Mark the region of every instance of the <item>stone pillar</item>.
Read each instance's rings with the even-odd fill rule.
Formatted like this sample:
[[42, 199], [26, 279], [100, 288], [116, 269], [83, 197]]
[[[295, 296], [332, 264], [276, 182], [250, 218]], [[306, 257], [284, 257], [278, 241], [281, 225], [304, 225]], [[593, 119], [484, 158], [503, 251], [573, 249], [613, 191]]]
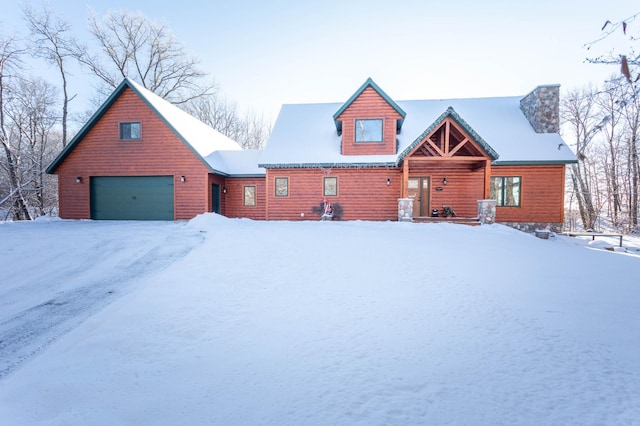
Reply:
[[478, 200], [478, 219], [481, 224], [491, 224], [495, 223], [496, 211], [496, 200], [490, 199], [486, 199], [484, 200]]
[[398, 221], [405, 222], [413, 222], [413, 198], [399, 198], [398, 201]]

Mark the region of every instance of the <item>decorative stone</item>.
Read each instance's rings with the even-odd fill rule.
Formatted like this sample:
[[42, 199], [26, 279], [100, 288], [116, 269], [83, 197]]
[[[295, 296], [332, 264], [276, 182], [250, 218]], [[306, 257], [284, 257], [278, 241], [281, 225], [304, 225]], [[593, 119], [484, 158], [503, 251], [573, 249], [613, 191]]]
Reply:
[[549, 239], [550, 233], [550, 231], [546, 229], [536, 229], [534, 233], [536, 237], [543, 239]]
[[484, 200], [478, 200], [478, 219], [481, 224], [491, 224], [495, 223], [496, 211], [496, 200], [490, 199], [486, 199]]
[[560, 85], [544, 85], [537, 87], [530, 93], [520, 100], [520, 107], [523, 113], [537, 133], [559, 133], [560, 124], [559, 109], [559, 99]]
[[398, 201], [398, 221], [411, 222], [413, 221], [413, 199], [409, 198], [399, 198]]

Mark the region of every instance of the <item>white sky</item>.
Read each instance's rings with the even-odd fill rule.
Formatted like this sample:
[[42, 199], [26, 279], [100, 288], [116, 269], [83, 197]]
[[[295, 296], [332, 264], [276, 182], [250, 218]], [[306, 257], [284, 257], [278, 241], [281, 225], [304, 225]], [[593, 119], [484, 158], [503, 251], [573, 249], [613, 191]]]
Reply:
[[[600, 83], [618, 68], [583, 63], [589, 54], [583, 45], [599, 37], [602, 25], [606, 20], [619, 21], [640, 10], [640, 6], [631, 1], [576, 0], [498, 1], [461, 0], [454, 2], [410, 0], [392, 2], [375, 0], [304, 2], [290, 0], [256, 1], [245, 0], [198, 2], [192, 7], [189, 2], [133, 0], [85, 1], [50, 0], [50, 8], [70, 22], [80, 37], [86, 37], [86, 19], [89, 8], [102, 15], [110, 9], [124, 8], [142, 11], [148, 18], [166, 21], [175, 34], [217, 80], [223, 93], [242, 107], [261, 112], [274, 119], [282, 103], [343, 102], [370, 76], [395, 100], [523, 95], [539, 84], [558, 83], [566, 90], [591, 82]], [[24, 30], [19, 3], [2, 6], [0, 30]], [[621, 35], [608, 40], [624, 52], [628, 51], [627, 44]], [[86, 83], [73, 89], [88, 98]], [[600, 53], [608, 47], [601, 43], [596, 49]]]

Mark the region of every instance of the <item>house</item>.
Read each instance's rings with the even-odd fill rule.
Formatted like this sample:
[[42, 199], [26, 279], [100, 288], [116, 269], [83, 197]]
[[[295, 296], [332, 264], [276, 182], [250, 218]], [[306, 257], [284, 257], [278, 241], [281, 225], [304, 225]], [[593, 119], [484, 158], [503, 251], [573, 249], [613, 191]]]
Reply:
[[[238, 144], [131, 80], [125, 79], [50, 165], [46, 172], [58, 174], [59, 204], [60, 218], [88, 219], [178, 220], [191, 218], [204, 212], [215, 212], [233, 216], [264, 219], [264, 170], [258, 167], [259, 151], [244, 151]], [[235, 198], [225, 197], [227, 191], [237, 193], [244, 187], [252, 187], [255, 206], [241, 207]]]
[[258, 164], [266, 169], [267, 219], [293, 220], [305, 213], [322, 198], [341, 205], [343, 219], [394, 220], [398, 219], [398, 199], [411, 199], [413, 218], [423, 218], [452, 211], [459, 217], [473, 218], [478, 216], [478, 200], [496, 199], [496, 221], [520, 227], [536, 227], [542, 225], [560, 229], [563, 223], [565, 171], [566, 164], [577, 162], [576, 157], [559, 136], [559, 85], [540, 86], [525, 97], [395, 101], [369, 78], [345, 103], [331, 103], [283, 106]]
[[[210, 210], [227, 216], [272, 220], [318, 220], [324, 205], [333, 205], [343, 220], [399, 220], [399, 211], [410, 204], [410, 218], [418, 220], [454, 213], [458, 218], [478, 218], [478, 203], [494, 199], [496, 221], [522, 228], [546, 226], [556, 229], [563, 225], [565, 166], [578, 160], [559, 135], [559, 85], [540, 86], [524, 97], [395, 101], [370, 78], [344, 103], [283, 105], [264, 151], [241, 151], [235, 143], [128, 79], [124, 81], [47, 170], [59, 175], [60, 215], [65, 218], [93, 218], [186, 219]], [[164, 206], [162, 218], [148, 212], [157, 209], [156, 204]]]

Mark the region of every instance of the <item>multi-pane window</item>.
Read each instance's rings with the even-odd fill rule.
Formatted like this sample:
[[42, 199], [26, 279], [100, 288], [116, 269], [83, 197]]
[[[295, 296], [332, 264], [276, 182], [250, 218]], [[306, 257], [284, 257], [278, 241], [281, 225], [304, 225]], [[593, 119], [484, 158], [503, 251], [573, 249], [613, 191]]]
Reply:
[[355, 122], [355, 142], [383, 142], [383, 119], [356, 119]]
[[337, 196], [338, 194], [338, 178], [336, 177], [324, 177], [324, 196]]
[[496, 206], [502, 206], [519, 207], [521, 200], [521, 177], [512, 177], [505, 176], [501, 177], [491, 177], [490, 198], [497, 200]]
[[254, 186], [245, 186], [244, 189], [244, 206], [255, 206], [256, 204], [256, 187]]
[[120, 124], [120, 139], [124, 140], [141, 139], [141, 122], [125, 122]]
[[276, 177], [275, 180], [275, 196], [288, 196], [288, 178], [284, 177]]

